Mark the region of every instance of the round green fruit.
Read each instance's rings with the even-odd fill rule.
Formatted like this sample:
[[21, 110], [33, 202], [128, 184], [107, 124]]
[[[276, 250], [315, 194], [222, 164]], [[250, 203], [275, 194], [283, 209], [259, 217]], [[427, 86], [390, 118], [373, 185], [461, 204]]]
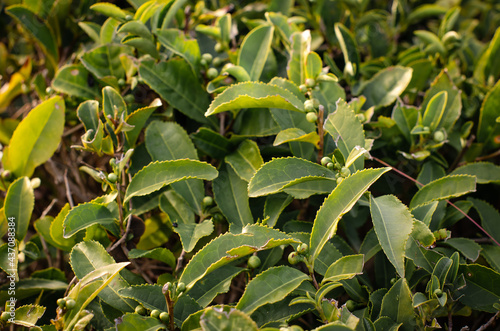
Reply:
[[396, 278], [392, 278], [390, 281], [390, 284], [393, 285], [396, 283], [397, 279]]
[[207, 71], [207, 78], [209, 78], [211, 80], [215, 79], [219, 74], [218, 70], [214, 68], [209, 68]]
[[350, 168], [344, 167], [342, 167], [340, 171], [342, 177], [348, 177], [351, 173], [349, 169]]
[[203, 68], [204, 67], [208, 66], [208, 62], [207, 64], [206, 60], [202, 59], [200, 60], [200, 64]]
[[313, 112], [315, 110], [313, 101], [311, 100], [306, 100], [304, 103], [304, 108], [306, 112]]
[[297, 253], [298, 252], [291, 252], [288, 256], [288, 262], [292, 265], [294, 265], [300, 262], [301, 258], [300, 257]]
[[205, 53], [202, 55], [202, 59], [206, 61], [208, 64], [212, 63], [213, 57], [210, 53]]
[[125, 79], [121, 78], [118, 80], [118, 85], [121, 87], [125, 86], [126, 82]]
[[248, 259], [247, 264], [250, 269], [254, 269], [258, 268], [261, 264], [261, 261], [259, 257], [254, 255]]
[[150, 316], [155, 318], [159, 318], [159, 317], [161, 313], [159, 310], [155, 309], [151, 311]]
[[317, 98], [313, 98], [313, 100], [312, 98], [313, 104], [315, 108], [319, 108], [320, 104], [320, 102]]
[[185, 283], [181, 282], [180, 281], [177, 285], [177, 289], [176, 289], [178, 293], [180, 293], [186, 291], [186, 287]]
[[333, 170], [334, 168], [334, 164], [332, 162], [329, 162], [329, 164], [328, 162], [326, 166], [329, 170]]
[[59, 298], [61, 299], [58, 299], [56, 303], [57, 303], [57, 305], [61, 308], [65, 308], [66, 304], [66, 300], [63, 298]]
[[308, 89], [306, 85], [302, 84], [299, 86], [299, 88], [300, 92], [305, 94], [306, 92], [307, 94]]
[[112, 183], [116, 183], [117, 179], [118, 179], [117, 175], [113, 173], [109, 173], [107, 177], [108, 181]]
[[128, 104], [135, 102], [135, 98], [133, 94], [129, 94], [124, 96], [124, 101]]
[[441, 131], [436, 131], [435, 133], [434, 131], [433, 137], [434, 141], [438, 142], [439, 143], [444, 141], [445, 140], [445, 136], [443, 132]]
[[214, 201], [212, 197], [210, 196], [205, 196], [202, 201], [202, 205], [208, 207], [208, 206], [212, 206], [214, 203]]
[[66, 300], [66, 307], [67, 309], [71, 309], [75, 307], [76, 303], [74, 299], [70, 298], [69, 298], [67, 299]]
[[316, 81], [312, 78], [308, 78], [307, 80], [306, 78], [305, 84], [308, 88], [312, 88], [316, 86]]
[[12, 175], [11, 171], [7, 170], [5, 170], [4, 172], [3, 170], [2, 177], [2, 178], [7, 180], [10, 179], [11, 175]]
[[223, 60], [219, 57], [215, 57], [213, 60], [213, 66], [215, 67], [219, 67], [223, 64]]
[[133, 18], [133, 16], [129, 14], [130, 15], [126, 15], [125, 18], [126, 21], [131, 21]]
[[10, 317], [10, 313], [9, 313], [5, 311], [1, 314], [0, 319], [3, 321], [8, 321]]
[[297, 248], [297, 252], [302, 255], [307, 253], [309, 248], [307, 244], [304, 243], [300, 245]]
[[326, 156], [321, 159], [321, 163], [324, 167], [325, 166], [329, 163], [332, 163], [333, 166], [333, 164], [331, 159], [330, 157], [326, 157]]
[[338, 177], [340, 178], [337, 178], [336, 183], [337, 181], [337, 185], [338, 185], [345, 179], [342, 177]]
[[54, 92], [53, 88], [49, 86], [49, 87], [46, 88], [46, 93], [48, 94], [52, 94]]
[[163, 312], [159, 315], [159, 319], [164, 323], [168, 323], [169, 319], [169, 314], [167, 312]]
[[365, 122], [366, 118], [365, 118], [364, 114], [360, 114], [362, 113], [356, 115], [357, 119], [361, 122]]
[[223, 47], [221, 43], [216, 43], [214, 47], [214, 49], [217, 53], [221, 53], [223, 51]]
[[135, 309], [135, 313], [139, 314], [140, 315], [146, 315], [146, 310], [142, 305], [138, 305]]
[[313, 112], [310, 112], [306, 114], [306, 120], [311, 123], [316, 123], [318, 119], [317, 115]]

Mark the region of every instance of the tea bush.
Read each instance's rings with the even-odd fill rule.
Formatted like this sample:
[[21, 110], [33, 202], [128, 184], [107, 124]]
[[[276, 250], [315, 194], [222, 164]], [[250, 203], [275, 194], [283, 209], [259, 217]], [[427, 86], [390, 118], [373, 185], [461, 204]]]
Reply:
[[0, 234], [1, 327], [37, 330], [435, 330], [484, 330], [494, 325], [500, 310], [500, 189], [500, 80], [500, 5], [495, 1], [447, 1], [285, 0], [239, 1], [137, 0], [102, 2], [91, 0], [6, 0], [1, 3], [0, 76], [0, 140], [2, 147]]

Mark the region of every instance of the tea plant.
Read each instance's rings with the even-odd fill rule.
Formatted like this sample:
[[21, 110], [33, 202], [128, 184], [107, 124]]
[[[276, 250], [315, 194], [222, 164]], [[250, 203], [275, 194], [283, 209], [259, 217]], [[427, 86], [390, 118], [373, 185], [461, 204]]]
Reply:
[[0, 96], [2, 157], [0, 231], [0, 249], [2, 326], [46, 330], [382, 330], [486, 329], [494, 324], [500, 312], [500, 215], [498, 210], [500, 127], [500, 7], [493, 1], [471, 1], [460, 4], [395, 1], [241, 1], [134, 0], [109, 2], [22, 0], [0, 5], [4, 36], [0, 44], [0, 70], [3, 80]]

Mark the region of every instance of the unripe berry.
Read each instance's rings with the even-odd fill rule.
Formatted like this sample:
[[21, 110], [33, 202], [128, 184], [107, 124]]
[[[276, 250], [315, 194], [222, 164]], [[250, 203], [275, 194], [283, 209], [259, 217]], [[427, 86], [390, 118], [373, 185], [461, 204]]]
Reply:
[[217, 53], [219, 53], [223, 51], [223, 47], [221, 43], [219, 43], [219, 42], [215, 44], [214, 49]]
[[218, 70], [214, 68], [209, 68], [207, 71], [207, 78], [209, 78], [211, 80], [216, 78], [219, 74]]
[[392, 285], [394, 285], [396, 282], [397, 281], [396, 278], [391, 278], [390, 283]]
[[434, 131], [433, 137], [434, 141], [439, 142], [443, 142], [445, 138], [445, 137], [444, 133], [441, 131], [436, 131], [435, 133]]
[[341, 173], [340, 171], [342, 177], [348, 177], [351, 173], [349, 169], [350, 168], [344, 167], [342, 167], [341, 169]]
[[219, 67], [223, 64], [223, 60], [221, 58], [217, 57], [216, 56], [213, 60], [213, 66], [215, 67]]
[[146, 310], [142, 305], [138, 305], [135, 309], [135, 313], [139, 314], [140, 315], [146, 315]]
[[200, 61], [200, 65], [204, 67], [206, 67], [208, 64], [206, 60], [202, 59]]
[[300, 245], [297, 248], [297, 252], [302, 255], [307, 253], [309, 248], [307, 244], [304, 243]]
[[0, 319], [3, 321], [8, 321], [10, 317], [10, 313], [9, 313], [5, 311], [1, 314]]
[[109, 173], [107, 177], [108, 181], [112, 183], [116, 183], [117, 179], [118, 179], [117, 175], [113, 173]]
[[131, 21], [133, 18], [133, 16], [129, 14], [130, 15], [126, 15], [125, 18], [126, 21]]
[[254, 269], [258, 268], [261, 264], [261, 261], [259, 257], [253, 255], [248, 259], [247, 264], [249, 268]]
[[124, 96], [124, 101], [128, 104], [135, 102], [135, 98], [133, 94], [129, 94]]
[[306, 120], [311, 123], [316, 123], [318, 119], [317, 115], [313, 112], [310, 112], [306, 114]]
[[213, 56], [209, 53], [205, 53], [202, 55], [202, 59], [204, 59], [209, 65], [212, 62], [213, 58]]
[[169, 314], [166, 312], [162, 312], [159, 316], [159, 318], [162, 322], [166, 324], [167, 323], [169, 322]]
[[313, 104], [315, 108], [319, 108], [320, 104], [320, 102], [317, 98], [313, 98], [313, 100], [312, 98]]
[[288, 256], [288, 262], [292, 265], [294, 265], [300, 262], [301, 259], [297, 253], [298, 252], [291, 252]]
[[356, 115], [357, 119], [361, 122], [364, 122], [366, 119], [364, 115], [365, 114], [360, 114], [362, 113]]
[[206, 207], [212, 206], [214, 202], [213, 198], [210, 196], [205, 196], [202, 201], [202, 205]]
[[59, 298], [61, 299], [58, 299], [56, 303], [57, 303], [57, 305], [61, 308], [65, 308], [66, 304], [66, 300], [63, 298]]
[[71, 309], [75, 307], [76, 303], [74, 299], [70, 298], [69, 298], [67, 299], [66, 300], [66, 307], [67, 309]]
[[338, 185], [345, 179], [342, 177], [338, 177], [340, 178], [337, 178], [336, 183], [337, 181], [337, 185]]
[[48, 94], [52, 94], [54, 92], [53, 88], [49, 86], [49, 87], [46, 88], [46, 93]]
[[216, 214], [212, 214], [214, 215], [212, 216], [214, 221], [217, 223], [218, 223], [222, 222], [224, 218], [222, 214], [218, 213], [214, 213]]
[[333, 170], [334, 168], [334, 164], [332, 162], [329, 162], [329, 164], [328, 162], [326, 166], [329, 170]]
[[120, 78], [118, 81], [118, 85], [121, 87], [125, 86], [126, 82], [123, 78]]
[[316, 86], [316, 81], [312, 78], [308, 78], [307, 80], [306, 78], [305, 84], [308, 88], [312, 88]]
[[[323, 157], [321, 160], [321, 164], [324, 166], [328, 165], [327, 164], [332, 162], [331, 158], [329, 157]], [[332, 165], [333, 167], [333, 162]]]
[[306, 93], [308, 89], [307, 86], [306, 86], [303, 84], [302, 83], [299, 87], [301, 93]]
[[177, 285], [177, 289], [176, 289], [178, 293], [184, 292], [186, 290], [186, 286], [185, 283], [181, 282], [180, 281]]
[[159, 310], [155, 309], [151, 311], [150, 316], [154, 318], [159, 318], [159, 317], [161, 313]]
[[306, 112], [313, 112], [315, 110], [313, 101], [311, 100], [306, 100], [304, 103], [304, 108]]

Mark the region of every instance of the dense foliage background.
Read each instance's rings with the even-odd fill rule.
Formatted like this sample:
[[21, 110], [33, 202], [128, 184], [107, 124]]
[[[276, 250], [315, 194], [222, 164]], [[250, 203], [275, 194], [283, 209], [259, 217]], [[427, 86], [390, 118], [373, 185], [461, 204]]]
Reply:
[[0, 142], [2, 146], [2, 171], [0, 181], [0, 280], [1, 326], [9, 329], [58, 330], [374, 330], [493, 329], [500, 310], [500, 166], [500, 6], [497, 1], [459, 0], [446, 1], [288, 0], [238, 1], [138, 0], [99, 2], [92, 0], [5, 0], [0, 3]]

